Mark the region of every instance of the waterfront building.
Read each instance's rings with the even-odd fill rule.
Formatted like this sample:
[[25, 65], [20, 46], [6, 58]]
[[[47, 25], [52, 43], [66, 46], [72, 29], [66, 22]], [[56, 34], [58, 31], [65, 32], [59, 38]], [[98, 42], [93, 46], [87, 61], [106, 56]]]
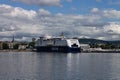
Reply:
[[19, 44], [18, 49], [20, 50], [24, 50], [29, 46], [26, 44]]
[[90, 49], [90, 45], [88, 44], [80, 44], [81, 49], [84, 51], [89, 51]]

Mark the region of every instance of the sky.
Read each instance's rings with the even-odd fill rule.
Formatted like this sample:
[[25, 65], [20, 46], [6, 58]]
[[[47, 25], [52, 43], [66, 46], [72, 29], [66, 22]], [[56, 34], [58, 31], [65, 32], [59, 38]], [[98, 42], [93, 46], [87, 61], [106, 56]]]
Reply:
[[41, 36], [47, 35], [52, 36], [59, 36], [59, 34], [63, 32], [64, 33], [66, 37], [72, 37], [87, 38], [91, 38], [103, 40], [120, 40], [120, 0], [0, 0], [0, 41], [3, 41], [12, 40], [12, 36], [14, 35], [15, 36], [15, 40], [20, 41], [27, 41], [31, 40], [32, 37], [37, 38]]

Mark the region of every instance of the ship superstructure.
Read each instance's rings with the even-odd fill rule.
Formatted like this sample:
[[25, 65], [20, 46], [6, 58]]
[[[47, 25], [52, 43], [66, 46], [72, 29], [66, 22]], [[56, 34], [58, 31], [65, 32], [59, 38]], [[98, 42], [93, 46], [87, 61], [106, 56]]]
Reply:
[[78, 39], [69, 38], [61, 37], [53, 37], [55, 38], [51, 37], [40, 37], [40, 38], [36, 40], [35, 48], [36, 48], [38, 52], [80, 52], [81, 50], [80, 49], [80, 45]]

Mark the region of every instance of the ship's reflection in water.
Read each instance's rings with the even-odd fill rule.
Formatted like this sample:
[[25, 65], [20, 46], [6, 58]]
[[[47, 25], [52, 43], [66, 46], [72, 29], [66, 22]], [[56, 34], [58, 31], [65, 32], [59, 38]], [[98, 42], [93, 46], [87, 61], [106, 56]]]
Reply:
[[120, 78], [120, 54], [108, 53], [98, 53], [76, 53], [44, 53], [26, 52], [8, 52], [2, 53], [1, 51], [0, 56], [0, 80], [119, 80]]

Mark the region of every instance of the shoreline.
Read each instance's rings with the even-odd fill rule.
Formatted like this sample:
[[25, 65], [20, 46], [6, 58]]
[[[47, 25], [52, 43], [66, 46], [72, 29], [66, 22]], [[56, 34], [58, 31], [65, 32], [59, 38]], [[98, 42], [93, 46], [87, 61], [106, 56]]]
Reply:
[[80, 53], [120, 53], [120, 51], [83, 51]]
[[0, 50], [0, 52], [33, 52], [35, 51], [29, 50]]
[[[98, 50], [96, 51], [82, 51], [79, 53], [120, 53], [120, 51], [113, 51], [115, 50], [111, 51], [112, 50], [103, 51], [99, 50], [101, 51]], [[37, 51], [29, 50], [0, 50], [0, 52], [35, 52]]]

